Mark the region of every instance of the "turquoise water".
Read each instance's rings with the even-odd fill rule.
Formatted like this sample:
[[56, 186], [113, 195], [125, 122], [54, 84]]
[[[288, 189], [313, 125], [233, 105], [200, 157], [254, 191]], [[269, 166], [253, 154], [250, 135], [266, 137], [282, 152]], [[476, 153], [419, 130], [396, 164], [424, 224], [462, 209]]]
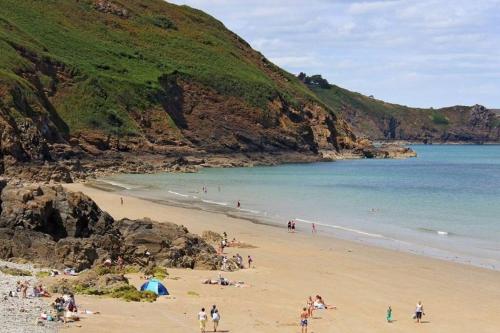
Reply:
[[[192, 204], [210, 209], [229, 210], [248, 217], [255, 217], [283, 225], [290, 219], [296, 219], [299, 229], [310, 230], [310, 222], [315, 222], [322, 232], [345, 238], [466, 263], [500, 269], [500, 145], [415, 145], [418, 158], [402, 160], [349, 160], [330, 163], [296, 164], [268, 167], [217, 169], [204, 169], [198, 174], [120, 175], [106, 180], [126, 186], [130, 193], [140, 196]], [[233, 209], [239, 199], [242, 210]], [[201, 190], [207, 187], [207, 193]]]

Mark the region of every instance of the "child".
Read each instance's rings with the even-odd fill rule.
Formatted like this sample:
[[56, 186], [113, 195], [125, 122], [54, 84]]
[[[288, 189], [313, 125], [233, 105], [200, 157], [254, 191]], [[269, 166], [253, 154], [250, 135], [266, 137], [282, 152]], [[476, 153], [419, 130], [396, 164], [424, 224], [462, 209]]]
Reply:
[[392, 309], [390, 305], [387, 310], [387, 312], [386, 319], [388, 323], [392, 323], [393, 320], [392, 315]]

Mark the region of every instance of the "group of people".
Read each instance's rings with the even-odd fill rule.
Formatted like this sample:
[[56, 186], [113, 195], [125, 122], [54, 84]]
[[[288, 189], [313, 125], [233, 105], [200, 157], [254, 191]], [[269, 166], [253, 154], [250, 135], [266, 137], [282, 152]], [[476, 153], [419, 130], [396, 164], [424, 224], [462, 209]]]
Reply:
[[313, 301], [312, 295], [307, 298], [306, 306], [304, 306], [300, 315], [300, 324], [302, 333], [307, 333], [308, 326], [308, 322], [309, 318], [312, 318], [314, 310], [321, 310], [336, 309], [336, 307], [332, 305], [328, 305], [320, 295], [316, 295]]
[[[287, 225], [288, 231], [294, 233], [296, 229], [295, 222], [294, 220], [290, 220]], [[311, 232], [316, 235], [317, 231], [315, 223], [311, 223]]]
[[[238, 268], [242, 269], [245, 268], [243, 262], [243, 257], [238, 253], [231, 258], [235, 261], [238, 266]], [[224, 255], [222, 258], [222, 265], [221, 270], [224, 271], [230, 271], [228, 263], [229, 261], [228, 257]], [[247, 258], [248, 268], [252, 268], [253, 259], [252, 256], [248, 255]]]
[[36, 297], [50, 297], [50, 293], [40, 284], [33, 286], [32, 293], [28, 294], [28, 289], [30, 286], [29, 282], [26, 280], [24, 281], [17, 281], [15, 291], [10, 291], [9, 294], [10, 297], [14, 297], [17, 296], [22, 298], [26, 298], [29, 296]]
[[[422, 302], [420, 301], [419, 301], [416, 306], [414, 316], [413, 314], [413, 319], [418, 323], [422, 323], [422, 318], [425, 314]], [[392, 307], [390, 306], [389, 305], [386, 314], [386, 319], [388, 323], [392, 323], [393, 321], [393, 314]]]
[[[215, 306], [217, 305], [213, 305], [211, 310], [210, 311], [210, 318], [213, 324], [213, 331], [216, 332], [218, 327], [219, 323], [221, 317], [220, 316], [219, 309]], [[205, 308], [202, 308], [200, 312], [198, 314], [198, 319], [200, 327], [200, 331], [203, 333], [207, 332], [206, 331], [206, 326], [208, 319], [208, 315], [205, 310]]]
[[56, 298], [52, 304], [52, 307], [54, 312], [52, 315], [42, 314], [42, 318], [48, 320], [54, 320], [66, 322], [71, 321], [78, 321], [79, 319], [78, 313], [78, 309], [76, 305], [74, 294], [70, 293]]

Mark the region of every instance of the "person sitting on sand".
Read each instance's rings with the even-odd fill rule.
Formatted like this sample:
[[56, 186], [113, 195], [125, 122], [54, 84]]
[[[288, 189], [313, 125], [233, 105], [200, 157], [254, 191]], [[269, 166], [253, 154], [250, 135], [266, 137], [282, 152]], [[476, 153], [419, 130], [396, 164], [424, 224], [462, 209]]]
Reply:
[[327, 305], [323, 299], [320, 295], [316, 295], [314, 303], [314, 308], [317, 309], [335, 309], [336, 307], [331, 305]]
[[51, 296], [49, 292], [43, 288], [42, 284], [40, 284], [36, 287], [35, 288], [37, 289], [38, 297], [49, 297]]
[[308, 309], [305, 307], [304, 306], [302, 313], [301, 311], [300, 319], [301, 333], [307, 333], [308, 322], [309, 312], [308, 314]]

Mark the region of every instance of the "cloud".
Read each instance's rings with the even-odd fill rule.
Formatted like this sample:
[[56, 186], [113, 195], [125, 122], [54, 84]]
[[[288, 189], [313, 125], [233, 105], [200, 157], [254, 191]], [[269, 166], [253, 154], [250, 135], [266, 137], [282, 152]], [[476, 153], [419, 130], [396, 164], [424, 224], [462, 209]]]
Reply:
[[243, 1], [225, 0], [173, 0], [179, 4], [185, 4], [204, 10], [224, 22], [227, 27], [240, 35], [275, 63], [294, 73], [304, 71], [311, 74], [320, 73], [330, 81], [341, 86], [389, 101], [416, 106], [436, 106], [481, 103], [491, 107], [500, 107], [500, 66], [500, 0], [471, 1], [467, 0], [308, 0], [247, 0]]

